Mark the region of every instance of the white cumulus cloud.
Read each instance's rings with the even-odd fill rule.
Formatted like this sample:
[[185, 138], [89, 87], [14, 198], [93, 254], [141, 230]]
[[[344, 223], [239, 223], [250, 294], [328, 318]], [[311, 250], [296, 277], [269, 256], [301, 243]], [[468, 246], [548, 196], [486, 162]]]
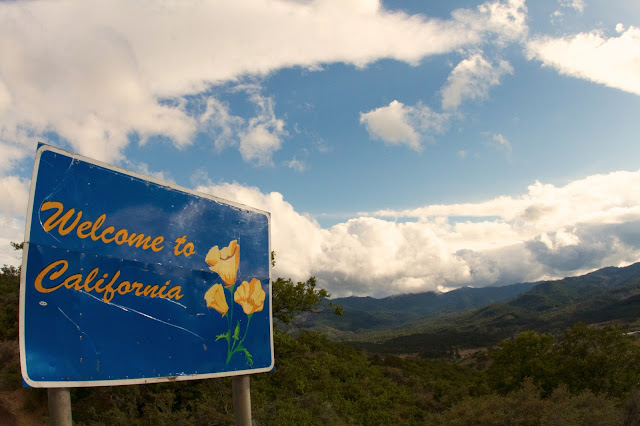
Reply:
[[442, 131], [448, 117], [444, 114], [440, 114], [433, 111], [428, 107], [421, 104], [414, 106], [407, 106], [395, 99], [387, 106], [382, 107], [360, 114], [360, 123], [364, 124], [371, 137], [392, 145], [406, 145], [417, 151], [422, 150], [422, 142], [429, 133]]
[[24, 216], [27, 210], [29, 187], [29, 181], [16, 176], [6, 176], [0, 178], [0, 214], [17, 217]]
[[490, 88], [499, 84], [502, 77], [506, 74], [513, 74], [513, 67], [506, 60], [501, 60], [496, 64], [492, 64], [483, 57], [479, 52], [466, 59], [462, 60], [453, 70], [448, 78], [446, 83], [442, 90], [442, 108], [446, 110], [450, 110], [458, 108], [465, 99], [482, 99], [487, 98]]
[[6, 264], [16, 266], [20, 264], [20, 253], [13, 250], [9, 243], [14, 242], [18, 243], [23, 241], [24, 237], [25, 227], [24, 217], [28, 209], [29, 181], [16, 176], [5, 176], [0, 178], [0, 265]]
[[0, 214], [0, 265], [11, 265], [17, 267], [21, 264], [21, 258], [22, 252], [13, 249], [10, 244], [12, 242], [19, 243], [23, 241], [25, 228], [25, 223], [23, 219], [7, 216], [3, 214]]
[[268, 165], [272, 164], [271, 154], [280, 149], [282, 142], [282, 138], [288, 134], [284, 129], [285, 124], [283, 120], [276, 117], [274, 110], [273, 100], [255, 93], [251, 97], [252, 101], [259, 107], [259, 111], [258, 115], [250, 119], [248, 125], [239, 133], [239, 149], [242, 156], [245, 161], [253, 161], [260, 165]]
[[560, 38], [540, 37], [527, 42], [528, 58], [541, 61], [544, 66], [552, 67], [562, 74], [586, 80], [635, 94], [640, 96], [640, 28], [630, 26], [625, 30], [623, 25], [619, 24], [615, 28], [619, 35], [607, 37], [600, 31], [586, 32]]

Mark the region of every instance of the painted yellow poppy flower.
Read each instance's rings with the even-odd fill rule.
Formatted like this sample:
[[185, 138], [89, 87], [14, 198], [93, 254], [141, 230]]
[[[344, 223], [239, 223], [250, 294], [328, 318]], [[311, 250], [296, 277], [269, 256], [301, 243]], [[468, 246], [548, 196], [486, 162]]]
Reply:
[[231, 286], [235, 283], [239, 264], [239, 257], [240, 249], [236, 239], [229, 243], [229, 245], [221, 250], [216, 246], [210, 249], [205, 259], [206, 263], [211, 266], [209, 269], [219, 274], [219, 275], [227, 287]]
[[249, 315], [263, 310], [266, 294], [262, 287], [260, 281], [254, 277], [249, 284], [247, 281], [243, 281], [234, 294], [234, 301], [242, 306], [244, 313]]
[[218, 311], [224, 317], [229, 309], [225, 296], [223, 286], [220, 284], [215, 284], [205, 293], [204, 298], [206, 300], [208, 308], [212, 308]]

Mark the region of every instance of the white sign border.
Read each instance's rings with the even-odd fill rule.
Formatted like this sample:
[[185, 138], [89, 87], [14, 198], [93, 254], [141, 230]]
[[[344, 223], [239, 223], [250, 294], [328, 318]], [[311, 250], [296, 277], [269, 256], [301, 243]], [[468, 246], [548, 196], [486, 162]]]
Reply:
[[24, 329], [27, 261], [27, 255], [30, 237], [31, 220], [33, 213], [33, 208], [37, 178], [41, 156], [46, 150], [69, 157], [73, 160], [78, 160], [148, 182], [191, 195], [211, 200], [219, 203], [265, 215], [268, 223], [268, 238], [269, 256], [272, 251], [271, 240], [271, 216], [269, 212], [179, 186], [159, 179], [144, 175], [102, 162], [49, 145], [42, 144], [37, 148], [33, 169], [27, 211], [20, 281], [19, 316], [19, 331], [20, 363], [23, 380], [30, 386], [36, 388], [63, 388], [146, 384], [228, 377], [273, 371], [275, 361], [273, 331], [272, 293], [271, 274], [271, 264], [269, 260], [269, 310], [271, 365], [267, 367], [253, 369], [229, 371], [217, 373], [193, 374], [143, 378], [86, 381], [38, 381], [29, 377], [27, 371]]

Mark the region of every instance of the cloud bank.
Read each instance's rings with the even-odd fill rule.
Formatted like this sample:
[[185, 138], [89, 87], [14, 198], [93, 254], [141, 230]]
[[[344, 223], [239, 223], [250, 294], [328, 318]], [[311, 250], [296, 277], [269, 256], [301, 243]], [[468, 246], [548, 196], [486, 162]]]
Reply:
[[466, 285], [481, 286], [556, 278], [583, 273], [608, 265], [624, 265], [640, 260], [640, 189], [640, 171], [591, 176], [559, 187], [538, 182], [531, 185], [526, 194], [516, 197], [499, 197], [480, 203], [433, 205], [410, 210], [373, 212], [323, 230], [312, 217], [297, 212], [278, 192], [265, 194], [257, 189], [233, 183], [201, 185], [196, 189], [272, 212], [272, 245], [277, 254], [277, 264], [273, 275], [303, 280], [315, 275], [322, 286], [336, 296], [361, 295], [384, 296], [403, 293], [436, 290], [444, 291]]
[[[584, 273], [605, 266], [621, 266], [640, 260], [640, 170], [590, 176], [561, 186], [535, 182], [520, 196], [503, 196], [477, 203], [432, 205], [406, 210], [384, 210], [368, 213], [324, 229], [311, 216], [298, 212], [278, 192], [264, 193], [256, 188], [233, 183], [211, 184], [204, 175], [193, 177], [203, 182], [196, 190], [269, 211], [272, 216], [272, 247], [277, 253], [277, 264], [273, 271], [274, 277], [281, 276], [301, 280], [316, 275], [320, 285], [335, 296], [366, 295], [380, 297], [411, 292], [446, 291], [463, 286], [481, 286], [556, 278]], [[20, 256], [9, 247], [9, 241], [21, 241], [24, 230], [24, 220], [21, 216], [26, 206], [29, 182], [11, 177], [0, 180], [0, 263], [18, 265]]]

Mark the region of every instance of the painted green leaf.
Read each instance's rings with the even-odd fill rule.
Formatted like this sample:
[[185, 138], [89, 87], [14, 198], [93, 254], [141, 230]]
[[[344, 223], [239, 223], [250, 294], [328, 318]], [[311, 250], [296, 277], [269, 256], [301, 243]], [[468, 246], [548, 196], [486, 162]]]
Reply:
[[233, 335], [233, 339], [237, 341], [239, 338], [240, 327], [240, 323], [238, 322]]

